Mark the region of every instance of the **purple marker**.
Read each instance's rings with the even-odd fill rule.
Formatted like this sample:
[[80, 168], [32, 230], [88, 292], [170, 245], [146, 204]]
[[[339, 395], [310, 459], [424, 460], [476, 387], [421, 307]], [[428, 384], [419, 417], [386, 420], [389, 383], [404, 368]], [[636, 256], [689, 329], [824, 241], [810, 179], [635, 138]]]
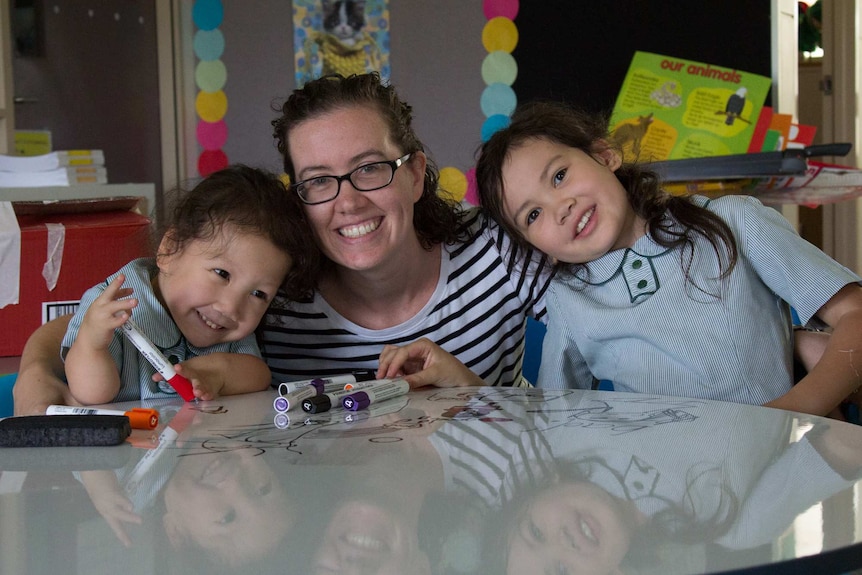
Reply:
[[301, 404], [303, 410], [309, 413], [319, 413], [328, 411], [334, 406], [342, 406], [342, 397], [355, 393], [357, 389], [361, 389], [378, 384], [381, 381], [391, 381], [389, 380], [378, 380], [372, 381], [361, 382], [355, 385], [352, 389], [348, 390], [342, 389], [338, 391], [321, 393], [302, 400]]
[[343, 384], [373, 380], [376, 376], [376, 372], [368, 369], [362, 369], [360, 370], [355, 370], [350, 373], [318, 378], [308, 380], [289, 382], [283, 382], [279, 384], [278, 389], [280, 395], [285, 395], [288, 393], [295, 391], [299, 388], [316, 382], [321, 383]]
[[373, 403], [400, 396], [405, 394], [410, 391], [410, 385], [405, 379], [394, 379], [380, 383], [376, 382], [370, 386], [342, 397], [342, 406], [346, 409], [353, 411], [361, 410], [366, 408]]

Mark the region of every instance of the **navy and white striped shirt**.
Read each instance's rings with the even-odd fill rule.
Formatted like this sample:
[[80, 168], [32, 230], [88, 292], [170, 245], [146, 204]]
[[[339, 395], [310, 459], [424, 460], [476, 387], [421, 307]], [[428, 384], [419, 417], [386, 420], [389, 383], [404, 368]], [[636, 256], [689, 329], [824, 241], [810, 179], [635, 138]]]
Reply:
[[465, 221], [470, 239], [450, 246], [443, 245], [440, 278], [432, 297], [420, 313], [407, 322], [385, 329], [367, 329], [350, 321], [338, 313], [317, 293], [311, 301], [289, 303], [285, 308], [271, 310], [267, 317], [263, 338], [262, 353], [273, 374], [274, 381], [288, 381], [347, 372], [356, 368], [377, 369], [381, 349], [387, 344], [402, 345], [426, 337], [454, 355], [489, 385], [522, 385], [522, 369], [526, 316], [543, 320], [545, 313], [544, 296], [549, 283], [548, 273], [536, 274], [525, 266], [521, 256], [511, 253], [509, 240], [497, 225], [474, 208], [466, 213]]

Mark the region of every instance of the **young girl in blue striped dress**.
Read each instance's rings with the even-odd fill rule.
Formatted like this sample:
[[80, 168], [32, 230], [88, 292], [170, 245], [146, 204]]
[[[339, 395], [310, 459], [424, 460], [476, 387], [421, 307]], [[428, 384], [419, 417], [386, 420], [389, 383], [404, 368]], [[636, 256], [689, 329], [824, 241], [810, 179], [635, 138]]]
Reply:
[[[482, 204], [519, 244], [536, 248], [554, 260], [556, 275], [547, 297], [549, 321], [539, 376], [539, 386], [589, 388], [595, 380], [609, 380], [620, 390], [759, 404], [822, 415], [829, 414], [862, 384], [862, 291], [859, 277], [801, 238], [778, 212], [745, 195], [716, 198], [671, 196], [663, 190], [657, 175], [636, 164], [624, 164], [620, 151], [612, 146], [605, 117], [589, 115], [561, 103], [534, 102], [517, 109], [508, 128], [498, 131], [482, 147], [475, 173]], [[832, 333], [820, 360], [795, 386], [793, 382], [793, 333], [790, 320], [791, 305], [804, 323], [820, 320]]]

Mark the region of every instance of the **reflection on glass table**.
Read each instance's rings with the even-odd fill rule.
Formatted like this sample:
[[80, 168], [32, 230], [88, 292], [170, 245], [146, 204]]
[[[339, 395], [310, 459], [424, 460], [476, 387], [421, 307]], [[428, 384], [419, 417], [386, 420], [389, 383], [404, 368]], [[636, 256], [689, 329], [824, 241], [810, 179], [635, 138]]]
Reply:
[[843, 573], [862, 566], [862, 512], [858, 504], [862, 481], [862, 427], [826, 419], [728, 403], [595, 391], [464, 388], [421, 390], [353, 413], [338, 409], [314, 415], [295, 410], [275, 419], [270, 392], [184, 405], [175, 402], [147, 403], [160, 411], [162, 424], [155, 431], [134, 430], [129, 443], [118, 447], [0, 449], [0, 573], [30, 573], [123, 573], [510, 574], [552, 573], [625, 574], [733, 572]]

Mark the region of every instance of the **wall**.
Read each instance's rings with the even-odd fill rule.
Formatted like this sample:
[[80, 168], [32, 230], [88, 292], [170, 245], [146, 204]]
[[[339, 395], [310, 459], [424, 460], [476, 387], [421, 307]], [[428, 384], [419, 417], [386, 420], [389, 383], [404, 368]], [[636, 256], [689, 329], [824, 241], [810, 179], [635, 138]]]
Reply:
[[[480, 133], [484, 118], [479, 103], [485, 85], [481, 77], [481, 65], [486, 53], [480, 39], [486, 20], [479, 0], [436, 0], [432, 2], [409, 2], [390, 0], [392, 84], [413, 107], [417, 132], [439, 167], [452, 166], [464, 171], [472, 166], [474, 151], [481, 142]], [[280, 166], [278, 154], [274, 147], [270, 122], [276, 115], [271, 104], [284, 100], [294, 88], [291, 2], [284, 0], [223, 0], [224, 20], [220, 28], [225, 38], [225, 49], [222, 59], [227, 69], [227, 81], [224, 88], [228, 101], [227, 122], [229, 133], [224, 150], [230, 162], [242, 162], [277, 170]]]
[[109, 182], [114, 183], [154, 183], [161, 188], [161, 155], [158, 128], [159, 104], [154, 1], [102, 0], [69, 0], [51, 2], [39, 0], [44, 30], [44, 46], [40, 56], [13, 58], [15, 96], [26, 101], [15, 105], [15, 129], [52, 130], [53, 149], [97, 148], [105, 151]]

